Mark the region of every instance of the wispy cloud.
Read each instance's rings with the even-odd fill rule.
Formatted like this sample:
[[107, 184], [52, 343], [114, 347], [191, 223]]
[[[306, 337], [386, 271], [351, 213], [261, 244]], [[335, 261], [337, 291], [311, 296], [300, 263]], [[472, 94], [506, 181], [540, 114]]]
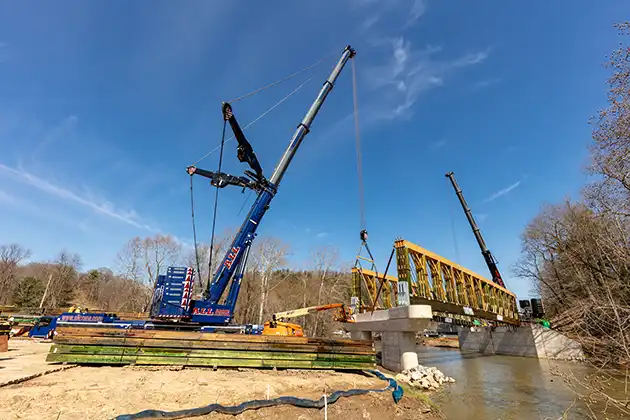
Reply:
[[31, 186], [58, 198], [75, 203], [90, 209], [96, 213], [100, 214], [144, 230], [154, 231], [156, 230], [142, 222], [135, 211], [123, 211], [117, 210], [113, 204], [107, 201], [97, 201], [91, 197], [83, 197], [63, 187], [53, 184], [30, 173], [21, 168], [15, 169], [0, 163], [0, 171], [5, 173], [13, 179]]
[[320, 232], [318, 233], [317, 233], [316, 237], [321, 239], [322, 238], [326, 237], [327, 235], [328, 237], [328, 232]]
[[[357, 9], [367, 11], [371, 14], [361, 24], [360, 28], [364, 31], [370, 28], [379, 20], [387, 14], [392, 14], [399, 20], [398, 27], [405, 29], [412, 27], [425, 13], [427, 9], [427, 0], [352, 0], [350, 5]], [[404, 21], [400, 21], [400, 16], [404, 16]]]
[[361, 23], [360, 28], [363, 31], [367, 31], [378, 22], [379, 18], [379, 16], [378, 15], [374, 15], [367, 18]]
[[444, 139], [440, 139], [442, 140], [435, 141], [430, 144], [431, 149], [436, 150], [440, 149], [447, 145], [448, 142]]
[[502, 78], [493, 78], [491, 79], [487, 79], [478, 81], [471, 86], [471, 90], [479, 90], [484, 89], [502, 82]]
[[61, 122], [46, 133], [44, 137], [35, 148], [32, 153], [32, 160], [36, 161], [40, 155], [44, 152], [45, 149], [55, 142], [70, 134], [75, 129], [78, 122], [78, 117], [74, 115], [70, 115], [62, 120]]
[[406, 23], [405, 27], [408, 27], [416, 23], [417, 20], [425, 13], [426, 9], [426, 4], [425, 0], [414, 0], [411, 7], [409, 11], [407, 23]]
[[489, 215], [486, 213], [479, 213], [475, 215], [475, 219], [479, 222], [481, 223], [485, 221], [488, 217]]
[[442, 47], [428, 46], [420, 50], [413, 50], [411, 42], [402, 37], [391, 39], [386, 43], [379, 41], [375, 45], [384, 45], [389, 48], [391, 52], [389, 58], [385, 63], [368, 69], [367, 73], [369, 85], [386, 98], [386, 107], [379, 112], [379, 117], [383, 119], [393, 119], [401, 117], [408, 117], [412, 115], [411, 109], [423, 93], [431, 89], [445, 85], [445, 80], [456, 72], [465, 68], [483, 63], [489, 57], [490, 49], [467, 54], [453, 59], [440, 59], [435, 56], [442, 51]]
[[485, 203], [493, 201], [500, 197], [505, 195], [507, 194], [518, 187], [521, 183], [521, 181], [518, 181], [513, 184], [494, 193], [483, 201]]
[[0, 190], [0, 202], [7, 203], [15, 203], [16, 201], [15, 197], [9, 194], [4, 191]]

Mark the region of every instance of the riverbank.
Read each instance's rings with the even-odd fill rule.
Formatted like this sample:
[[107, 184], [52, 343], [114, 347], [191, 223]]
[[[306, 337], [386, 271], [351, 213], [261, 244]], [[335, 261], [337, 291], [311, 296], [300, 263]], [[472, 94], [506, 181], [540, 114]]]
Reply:
[[[328, 371], [296, 370], [275, 371], [269, 370], [192, 369], [128, 366], [120, 367], [105, 366], [101, 367], [76, 367], [48, 374], [0, 388], [3, 396], [0, 400], [0, 419], [110, 419], [118, 415], [134, 413], [147, 409], [178, 410], [211, 404], [236, 405], [249, 400], [293, 396], [318, 400], [324, 393], [355, 388], [380, 389], [386, 385], [379, 379], [364, 374]], [[425, 394], [405, 386], [405, 396], [398, 404], [394, 404], [391, 391], [343, 398], [328, 407], [329, 418], [384, 420], [388, 419], [409, 420], [441, 420], [445, 418]], [[0, 383], [18, 379], [20, 369], [24, 369], [23, 376], [33, 375], [62, 365], [49, 365], [44, 361], [50, 344], [23, 340], [9, 340], [10, 351], [0, 355]], [[233, 420], [263, 418], [275, 420], [293, 418], [320, 420], [323, 416], [322, 410], [298, 408], [291, 406], [277, 406], [243, 413], [237, 416], [213, 414], [202, 418], [225, 419]]]
[[418, 344], [429, 347], [435, 347], [452, 348], [456, 349], [459, 348], [459, 340], [457, 335], [453, 336], [439, 337], [435, 338], [423, 337], [419, 340]]

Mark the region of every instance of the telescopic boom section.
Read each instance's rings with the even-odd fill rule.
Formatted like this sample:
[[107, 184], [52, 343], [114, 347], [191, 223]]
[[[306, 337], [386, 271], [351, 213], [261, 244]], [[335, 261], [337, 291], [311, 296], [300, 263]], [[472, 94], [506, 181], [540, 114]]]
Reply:
[[503, 287], [505, 286], [495, 260], [490, 250], [488, 249], [482, 236], [479, 228], [465, 199], [461, 190], [458, 185], [453, 172], [449, 172], [445, 176], [449, 178], [457, 195], [480, 248], [485, 261], [492, 276], [493, 281]]
[[287, 148], [266, 185], [260, 191], [245, 220], [236, 235], [229, 249], [223, 259], [205, 293], [203, 305], [214, 305], [218, 304], [230, 281], [232, 281], [226, 300], [225, 305], [233, 310], [237, 299], [241, 281], [245, 268], [248, 253], [260, 221], [268, 209], [271, 201], [275, 195], [280, 182], [303, 139], [308, 133], [313, 121], [347, 61], [355, 55], [355, 50], [347, 46], [310, 108], [297, 128]]

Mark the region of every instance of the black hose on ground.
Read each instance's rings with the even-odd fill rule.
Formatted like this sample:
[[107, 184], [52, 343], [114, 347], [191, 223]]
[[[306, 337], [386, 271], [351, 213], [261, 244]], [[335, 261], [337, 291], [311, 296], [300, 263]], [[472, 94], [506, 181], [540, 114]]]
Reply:
[[[129, 414], [117, 416], [114, 420], [128, 420], [171, 419], [176, 419], [180, 418], [201, 416], [216, 412], [217, 413], [237, 415], [245, 411], [255, 409], [280, 405], [291, 405], [304, 408], [314, 408], [319, 409], [324, 408], [324, 396], [318, 400], [314, 400], [288, 396], [284, 396], [269, 400], [253, 400], [245, 402], [235, 406], [224, 406], [220, 404], [212, 404], [202, 407], [169, 412], [158, 410], [146, 410], [133, 414]], [[370, 373], [383, 380], [388, 381], [388, 387], [376, 390], [368, 389], [353, 389], [346, 391], [335, 391], [327, 397], [327, 404], [333, 404], [340, 398], [366, 394], [372, 392], [384, 392], [390, 390], [395, 403], [399, 402], [403, 395], [403, 389], [398, 385], [394, 379], [386, 377], [382, 373], [375, 370], [369, 370]]]

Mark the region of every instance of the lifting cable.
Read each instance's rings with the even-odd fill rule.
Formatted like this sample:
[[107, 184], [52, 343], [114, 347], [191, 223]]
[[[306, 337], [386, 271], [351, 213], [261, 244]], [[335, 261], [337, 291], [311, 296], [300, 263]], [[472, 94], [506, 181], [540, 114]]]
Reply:
[[[215, 236], [215, 231], [217, 211], [218, 202], [219, 194], [219, 183], [217, 182], [215, 193], [215, 198], [213, 214], [212, 229], [210, 245], [209, 254], [208, 268], [208, 272], [206, 288], [209, 292], [210, 287], [210, 283], [212, 274], [212, 266], [213, 252]], [[225, 140], [225, 136], [227, 121], [224, 117], [224, 121], [222, 133], [222, 137], [220, 149], [220, 154], [217, 173], [221, 174], [223, 155]]]
[[[312, 64], [294, 73], [284, 77], [274, 82], [226, 102], [229, 103], [233, 103], [254, 95], [260, 92], [277, 85], [294, 77], [306, 71], [316, 67], [327, 61], [339, 53], [334, 52]], [[270, 108], [254, 120], [249, 123], [242, 129], [243, 131], [248, 128], [266, 115], [298, 91], [305, 85], [313, 79], [314, 73], [312, 76], [291, 92]], [[217, 146], [199, 159], [192, 165], [195, 166], [221, 147]], [[227, 142], [233, 140], [235, 136], [231, 136], [225, 141]]]
[[[362, 160], [361, 144], [359, 127], [358, 110], [357, 82], [355, 60], [353, 59], [351, 64], [352, 70], [353, 102], [353, 110], [355, 126], [355, 134], [358, 178], [359, 200], [360, 215], [361, 237], [362, 243], [361, 248], [365, 247], [368, 254], [377, 279], [378, 279], [378, 271], [372, 254], [367, 242], [364, 190]], [[381, 280], [372, 304], [372, 312], [374, 311], [378, 302], [378, 298], [386, 280], [387, 273], [391, 264], [395, 249], [392, 249], [385, 271]], [[360, 248], [355, 265], [359, 263], [359, 274], [364, 277], [360, 265]]]
[[359, 128], [358, 111], [358, 102], [357, 91], [356, 74], [355, 61], [353, 58], [352, 63], [352, 73], [353, 95], [354, 116], [357, 163], [358, 178], [359, 196], [360, 218], [360, 227], [362, 230], [366, 229], [366, 220], [364, 206], [364, 187], [363, 182], [362, 159]]
[[304, 68], [294, 73], [284, 77], [274, 82], [262, 87], [243, 95], [232, 100], [228, 101], [228, 103], [233, 103], [251, 96], [276, 85], [281, 83], [294, 77], [306, 71], [319, 65], [337, 55], [337, 52], [335, 52], [319, 60], [311, 65]]
[[[257, 122], [285, 101], [294, 94], [296, 93], [304, 86], [313, 79], [314, 75], [312, 76], [272, 106], [252, 121], [242, 128], [243, 131], [247, 129]], [[192, 165], [195, 166], [200, 162], [221, 148], [220, 144], [199, 159]], [[234, 139], [235, 138], [234, 134], [225, 140], [226, 143]]]
[[198, 248], [198, 244], [197, 239], [195, 218], [194, 205], [193, 177], [194, 176], [190, 175], [190, 199], [191, 207], [192, 225], [194, 246], [195, 258], [197, 271], [197, 275], [200, 286], [202, 282], [200, 266]]

